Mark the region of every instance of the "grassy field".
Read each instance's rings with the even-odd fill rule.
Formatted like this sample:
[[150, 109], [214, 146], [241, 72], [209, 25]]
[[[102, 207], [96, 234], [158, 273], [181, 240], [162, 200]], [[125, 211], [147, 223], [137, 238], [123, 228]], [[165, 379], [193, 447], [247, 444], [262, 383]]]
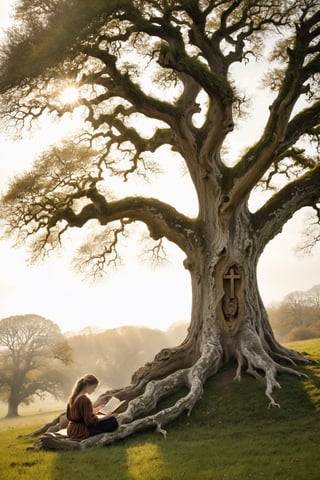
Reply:
[[[139, 434], [113, 446], [104, 448], [94, 448], [79, 452], [30, 452], [25, 449], [35, 441], [31, 439], [17, 439], [17, 435], [29, 432], [54, 417], [53, 411], [47, 414], [39, 413], [27, 414], [13, 421], [6, 419], [0, 421], [0, 445], [1, 449], [0, 464], [0, 480], [97, 480], [101, 479], [116, 480], [278, 480], [320, 480], [320, 474], [320, 363], [303, 368], [310, 378], [302, 380], [292, 376], [283, 375], [279, 378], [282, 388], [276, 392], [276, 399], [281, 405], [281, 409], [267, 409], [267, 399], [264, 394], [264, 385], [245, 374], [241, 383], [233, 382], [234, 368], [225, 369], [207, 382], [205, 393], [189, 417], [182, 418], [167, 427], [168, 434], [167, 439], [152, 431]], [[290, 344], [293, 348], [306, 352], [320, 361], [320, 339]]]

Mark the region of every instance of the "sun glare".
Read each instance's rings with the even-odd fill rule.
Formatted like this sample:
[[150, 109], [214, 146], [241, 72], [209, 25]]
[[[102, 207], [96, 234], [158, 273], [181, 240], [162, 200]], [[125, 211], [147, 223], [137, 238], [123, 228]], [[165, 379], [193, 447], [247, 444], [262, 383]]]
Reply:
[[64, 104], [71, 104], [76, 103], [79, 97], [79, 92], [76, 86], [68, 86], [61, 92], [60, 97], [59, 97], [61, 102]]

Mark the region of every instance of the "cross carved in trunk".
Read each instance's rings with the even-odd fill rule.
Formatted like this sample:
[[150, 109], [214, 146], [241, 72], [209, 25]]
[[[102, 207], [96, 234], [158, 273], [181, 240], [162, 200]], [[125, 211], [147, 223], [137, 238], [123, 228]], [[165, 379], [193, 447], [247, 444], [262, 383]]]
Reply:
[[226, 274], [225, 274], [223, 278], [226, 280], [230, 280], [230, 298], [235, 298], [235, 282], [236, 280], [240, 280], [240, 275], [236, 273], [233, 267], [232, 267], [228, 270], [230, 271]]

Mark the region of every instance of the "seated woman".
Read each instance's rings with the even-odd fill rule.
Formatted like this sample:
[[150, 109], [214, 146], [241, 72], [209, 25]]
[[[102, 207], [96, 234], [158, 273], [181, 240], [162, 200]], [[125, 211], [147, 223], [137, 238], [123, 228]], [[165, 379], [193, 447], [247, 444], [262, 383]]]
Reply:
[[68, 400], [66, 415], [69, 421], [67, 428], [67, 433], [69, 438], [76, 441], [81, 441], [93, 435], [117, 430], [119, 425], [116, 417], [109, 413], [105, 415], [97, 416], [97, 414], [104, 405], [93, 408], [92, 401], [86, 396], [93, 393], [98, 385], [99, 381], [94, 375], [88, 374], [78, 379]]

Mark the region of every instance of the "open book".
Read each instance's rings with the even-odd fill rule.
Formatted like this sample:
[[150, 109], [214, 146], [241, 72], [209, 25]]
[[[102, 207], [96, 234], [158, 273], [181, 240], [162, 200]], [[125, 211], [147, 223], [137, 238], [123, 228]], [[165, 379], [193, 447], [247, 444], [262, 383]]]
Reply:
[[126, 400], [120, 400], [116, 397], [111, 397], [104, 407], [97, 413], [100, 414], [104, 415], [110, 412], [113, 412], [117, 410], [120, 406], [126, 402]]

